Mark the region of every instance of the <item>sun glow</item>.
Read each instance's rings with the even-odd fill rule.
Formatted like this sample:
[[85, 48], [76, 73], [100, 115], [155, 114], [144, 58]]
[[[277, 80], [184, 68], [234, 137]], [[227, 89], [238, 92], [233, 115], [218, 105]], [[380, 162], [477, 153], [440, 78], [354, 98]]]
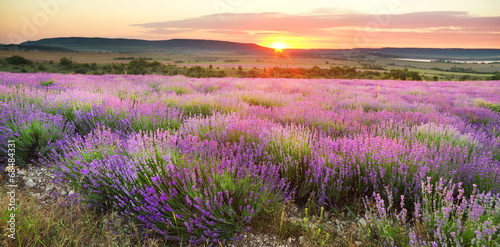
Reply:
[[275, 49], [275, 53], [282, 53], [284, 48], [285, 50], [287, 47], [288, 46], [284, 43], [280, 42], [274, 42], [276, 43], [272, 43], [268, 46], [271, 48]]

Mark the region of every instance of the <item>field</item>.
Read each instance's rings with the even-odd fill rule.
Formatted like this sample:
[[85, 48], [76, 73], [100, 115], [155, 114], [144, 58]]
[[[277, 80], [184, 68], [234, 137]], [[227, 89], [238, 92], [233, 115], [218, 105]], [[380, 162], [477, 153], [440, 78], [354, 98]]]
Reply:
[[[134, 226], [128, 231], [121, 227], [114, 239], [103, 233], [107, 225], [83, 221], [81, 228], [89, 224], [104, 246], [122, 246], [123, 235], [144, 245], [158, 240], [163, 244], [224, 246], [241, 241], [244, 235], [264, 231], [277, 237], [282, 245], [288, 239], [302, 237], [300, 246], [499, 246], [500, 239], [500, 81], [425, 81], [209, 78], [199, 79], [180, 76], [86, 75], [0, 72], [0, 140], [2, 165], [16, 163], [2, 168], [5, 177], [31, 165], [54, 170], [54, 183], [65, 184], [77, 192], [71, 196], [57, 195], [100, 214], [116, 215]], [[19, 239], [9, 243], [23, 245], [58, 246], [62, 230], [54, 223], [49, 234], [32, 230], [32, 224], [42, 224], [43, 216], [34, 223], [20, 220]], [[74, 236], [65, 237], [65, 245], [75, 245], [85, 231], [73, 231]], [[8, 218], [8, 211], [1, 207], [0, 218]], [[26, 204], [16, 206], [26, 216]], [[292, 208], [297, 209], [292, 218], [285, 216]], [[340, 222], [354, 221], [349, 227]]]
[[[76, 63], [96, 63], [100, 69], [104, 66], [114, 63], [128, 63], [132, 60], [115, 59], [132, 57], [137, 58], [143, 57], [166, 64], [189, 67], [196, 66], [207, 67], [211, 65], [218, 70], [224, 70], [227, 76], [234, 77], [240, 77], [237, 73], [236, 68], [241, 65], [244, 71], [248, 71], [254, 68], [269, 68], [273, 67], [292, 68], [309, 68], [316, 66], [323, 68], [329, 68], [333, 66], [347, 66], [355, 68], [359, 71], [370, 70], [382, 72], [394, 69], [407, 69], [418, 72], [429, 80], [436, 75], [438, 80], [457, 80], [461, 77], [466, 76], [470, 79], [474, 78], [479, 80], [483, 80], [494, 75], [500, 68], [499, 62], [488, 64], [464, 64], [445, 62], [427, 62], [405, 61], [392, 59], [385, 56], [381, 57], [364, 53], [354, 53], [343, 59], [339, 59], [340, 54], [335, 56], [323, 55], [309, 56], [293, 55], [287, 56], [240, 54], [226, 52], [199, 54], [172, 52], [133, 52], [125, 53], [109, 52], [105, 53], [85, 52], [69, 52], [6, 50], [0, 50], [0, 59], [16, 55], [24, 57], [37, 63], [37, 65], [41, 64], [47, 69], [41, 70], [34, 66], [12, 66], [0, 63], [1, 71], [16, 72], [35, 72], [68, 73], [56, 65], [62, 57], [70, 58]], [[470, 72], [450, 71], [454, 67], [471, 70]], [[367, 69], [363, 65], [376, 65], [381, 69]], [[498, 60], [496, 57], [476, 58], [487, 60]], [[56, 63], [49, 65], [49, 60]]]

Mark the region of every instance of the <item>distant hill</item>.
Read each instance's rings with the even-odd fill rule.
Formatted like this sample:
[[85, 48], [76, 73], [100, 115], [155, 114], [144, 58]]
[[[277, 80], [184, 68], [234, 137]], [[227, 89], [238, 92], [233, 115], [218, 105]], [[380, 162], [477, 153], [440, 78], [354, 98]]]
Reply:
[[290, 55], [319, 57], [330, 56], [341, 58], [352, 58], [361, 57], [367, 55], [371, 55], [388, 58], [405, 58], [428, 59], [448, 59], [471, 60], [483, 60], [485, 59], [500, 60], [500, 49], [454, 49], [432, 48], [379, 48], [377, 49], [361, 48], [355, 49], [308, 49], [310, 50], [298, 49], [288, 50]]
[[[119, 39], [100, 38], [68, 37], [66, 38], [49, 38], [36, 41], [28, 41], [18, 45], [7, 45], [0, 48], [1, 49], [47, 50], [58, 51], [101, 52], [168, 52], [185, 54], [222, 53], [245, 54], [273, 54], [274, 50], [270, 48], [260, 46], [256, 44], [211, 40], [185, 39], [177, 39], [154, 41], [118, 38]], [[353, 59], [362, 58], [368, 55], [389, 58], [445, 59], [474, 60], [500, 60], [500, 49], [451, 49], [429, 48], [382, 48], [378, 49], [358, 48], [356, 49], [287, 49], [287, 53], [293, 56], [318, 57], [326, 57], [344, 59]]]
[[46, 46], [62, 48], [85, 52], [150, 52], [171, 51], [184, 52], [188, 53], [193, 52], [220, 52], [243, 53], [259, 53], [272, 52], [272, 49], [253, 44], [211, 40], [181, 39], [176, 39], [156, 41], [151, 41], [135, 39], [121, 39], [93, 38], [71, 37], [69, 38], [53, 38], [43, 39], [36, 41], [28, 41], [19, 45], [24, 46]]

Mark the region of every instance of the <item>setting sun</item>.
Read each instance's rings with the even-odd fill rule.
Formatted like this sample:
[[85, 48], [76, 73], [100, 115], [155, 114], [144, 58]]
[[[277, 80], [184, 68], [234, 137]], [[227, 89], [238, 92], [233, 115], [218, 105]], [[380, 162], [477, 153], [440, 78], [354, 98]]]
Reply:
[[282, 53], [283, 51], [283, 49], [287, 48], [286, 44], [279, 42], [275, 42], [277, 43], [273, 43], [269, 45], [269, 47], [275, 49], [275, 52], [278, 53]]

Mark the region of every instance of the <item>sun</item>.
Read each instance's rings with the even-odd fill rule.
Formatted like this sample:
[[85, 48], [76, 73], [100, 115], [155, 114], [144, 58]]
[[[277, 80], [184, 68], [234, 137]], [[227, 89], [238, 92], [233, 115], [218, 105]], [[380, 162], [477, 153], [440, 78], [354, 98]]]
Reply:
[[287, 47], [285, 43], [277, 42], [276, 42], [271, 44], [270, 43], [269, 47], [275, 49], [275, 53], [283, 53], [283, 49], [287, 48]]

